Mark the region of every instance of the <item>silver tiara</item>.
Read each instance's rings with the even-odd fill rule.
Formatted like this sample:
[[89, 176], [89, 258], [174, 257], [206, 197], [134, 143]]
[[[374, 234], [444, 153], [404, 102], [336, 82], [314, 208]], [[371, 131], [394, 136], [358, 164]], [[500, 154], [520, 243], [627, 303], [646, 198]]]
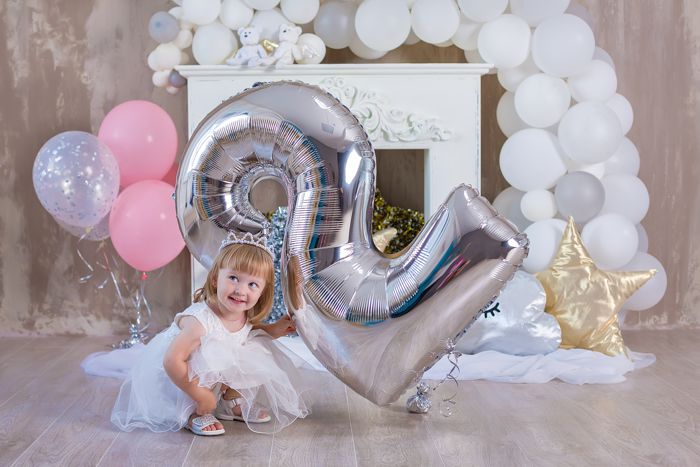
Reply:
[[267, 238], [262, 231], [255, 234], [248, 232], [238, 232], [230, 231], [226, 237], [222, 242], [219, 251], [232, 244], [246, 244], [255, 246], [260, 248], [267, 252], [272, 258], [274, 261], [274, 254], [267, 244]]

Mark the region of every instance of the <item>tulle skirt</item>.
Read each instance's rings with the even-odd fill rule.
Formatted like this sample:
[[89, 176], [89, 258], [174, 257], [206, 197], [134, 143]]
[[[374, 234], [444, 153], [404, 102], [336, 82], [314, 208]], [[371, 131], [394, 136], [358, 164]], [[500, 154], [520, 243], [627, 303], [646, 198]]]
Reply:
[[[188, 363], [190, 380], [198, 378], [200, 386], [212, 389], [216, 396], [223, 384], [240, 392], [245, 402], [241, 404], [244, 419], [256, 416], [258, 410], [263, 409], [269, 412], [272, 420], [266, 423], [248, 424], [250, 430], [261, 433], [277, 433], [298, 418], [306, 417], [310, 412], [305, 399], [311, 388], [303, 382], [311, 380], [302, 374], [307, 372], [302, 359], [287, 351], [262, 331], [252, 331], [243, 342], [232, 339], [223, 332], [215, 332], [203, 337], [200, 348], [193, 352]], [[173, 339], [181, 331], [174, 325], [152, 339], [122, 385], [111, 415], [112, 422], [122, 431], [131, 431], [136, 428], [145, 428], [155, 432], [177, 431], [186, 425], [189, 418], [196, 408], [195, 402], [171, 381], [163, 366], [163, 358]]]

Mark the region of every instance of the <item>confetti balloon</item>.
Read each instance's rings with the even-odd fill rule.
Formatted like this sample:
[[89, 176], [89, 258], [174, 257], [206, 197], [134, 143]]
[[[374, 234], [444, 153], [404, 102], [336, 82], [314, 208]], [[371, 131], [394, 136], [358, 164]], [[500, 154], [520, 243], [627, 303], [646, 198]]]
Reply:
[[69, 131], [57, 135], [48, 140], [39, 150], [33, 166], [33, 183], [38, 198], [44, 208], [57, 220], [72, 226], [85, 228], [98, 224], [108, 213], [119, 192], [120, 174], [117, 162], [109, 148], [96, 137], [89, 133], [78, 131]]

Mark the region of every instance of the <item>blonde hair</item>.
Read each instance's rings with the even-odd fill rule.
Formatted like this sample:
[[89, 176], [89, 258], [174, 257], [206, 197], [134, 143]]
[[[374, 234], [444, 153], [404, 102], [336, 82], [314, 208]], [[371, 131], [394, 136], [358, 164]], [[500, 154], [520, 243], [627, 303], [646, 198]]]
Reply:
[[226, 268], [261, 277], [265, 280], [265, 286], [258, 301], [247, 313], [247, 317], [251, 324], [259, 324], [268, 314], [272, 307], [274, 296], [274, 268], [272, 259], [269, 254], [259, 247], [246, 244], [231, 244], [220, 251], [208, 273], [204, 286], [194, 292], [193, 302], [205, 301], [210, 307], [218, 303], [216, 288], [219, 270]]

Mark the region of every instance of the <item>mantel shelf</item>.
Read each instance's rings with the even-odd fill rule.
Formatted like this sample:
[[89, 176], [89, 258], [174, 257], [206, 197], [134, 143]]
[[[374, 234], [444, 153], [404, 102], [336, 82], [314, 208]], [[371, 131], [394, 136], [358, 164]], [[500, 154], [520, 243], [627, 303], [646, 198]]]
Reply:
[[380, 63], [376, 64], [325, 64], [309, 65], [297, 64], [277, 68], [273, 67], [241, 67], [222, 65], [211, 66], [195, 65], [185, 65], [176, 67], [180, 74], [187, 78], [193, 78], [251, 76], [267, 76], [286, 75], [309, 76], [350, 75], [383, 75], [387, 74], [416, 76], [425, 75], [437, 76], [444, 75], [484, 75], [494, 66], [488, 64], [423, 63], [417, 64], [397, 63]]

